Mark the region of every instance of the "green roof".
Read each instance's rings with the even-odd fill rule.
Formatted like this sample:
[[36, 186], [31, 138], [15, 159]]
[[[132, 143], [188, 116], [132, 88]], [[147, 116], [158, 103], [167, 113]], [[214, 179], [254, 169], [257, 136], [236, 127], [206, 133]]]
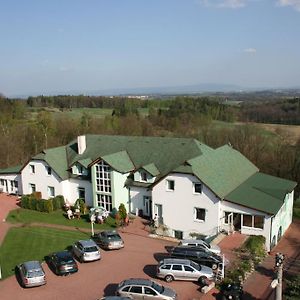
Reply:
[[[90, 158], [94, 161], [98, 159], [103, 159], [109, 163], [106, 159], [110, 160], [118, 170], [120, 169], [124, 172], [129, 172], [133, 170], [132, 165], [137, 169], [146, 167], [149, 168], [149, 172], [154, 172], [163, 176], [167, 174], [182, 164], [187, 160], [202, 154], [203, 151], [213, 150], [207, 146], [202, 144], [194, 139], [180, 138], [156, 137], [142, 137], [95, 135], [86, 135], [86, 150], [79, 156], [77, 149], [77, 139], [70, 143], [66, 148], [69, 166], [79, 160]], [[117, 167], [117, 163], [121, 165]]]
[[218, 196], [222, 199], [227, 194], [233, 190], [255, 173], [258, 172], [258, 168], [239, 152], [227, 145], [226, 145], [211, 151], [207, 151], [204, 155], [198, 156], [187, 161], [190, 164], [194, 174], [214, 192]]
[[277, 213], [281, 207], [285, 198], [285, 195], [293, 190], [297, 184], [296, 182], [272, 176], [262, 173], [256, 173], [249, 178], [234, 190], [227, 195], [226, 194], [225, 200], [241, 205], [261, 211], [272, 215]]
[[61, 179], [65, 180], [69, 178], [68, 169], [69, 167], [67, 163], [66, 150], [65, 146], [61, 146], [61, 147], [52, 148], [45, 150], [42, 152], [33, 157], [33, 159], [42, 160], [44, 160], [56, 173]]
[[101, 158], [114, 169], [122, 173], [127, 173], [135, 168], [126, 151], [121, 151], [119, 152], [110, 154], [102, 156]]
[[0, 169], [0, 174], [13, 174], [20, 173], [20, 172], [23, 167], [23, 165], [19, 165], [17, 166], [9, 167], [4, 169]]
[[159, 171], [155, 165], [156, 164], [150, 163], [152, 164], [149, 164], [145, 166], [142, 167], [142, 168], [153, 176], [155, 177], [155, 176], [159, 175]]
[[83, 159], [78, 161], [78, 163], [82, 165], [83, 167], [88, 168], [88, 167], [92, 162], [93, 161], [89, 158], [85, 159]]

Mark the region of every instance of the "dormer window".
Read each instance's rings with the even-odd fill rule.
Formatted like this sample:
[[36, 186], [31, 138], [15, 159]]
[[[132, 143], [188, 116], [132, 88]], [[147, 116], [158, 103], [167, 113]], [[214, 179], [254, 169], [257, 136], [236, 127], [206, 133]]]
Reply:
[[83, 173], [83, 167], [81, 165], [77, 165], [78, 173], [80, 175], [84, 174]]
[[35, 172], [35, 165], [29, 165], [31, 175], [32, 174], [36, 173]]
[[47, 175], [51, 175], [52, 174], [52, 170], [51, 167], [47, 166], [46, 165], [46, 169]]
[[147, 173], [145, 172], [141, 172], [140, 175], [140, 180], [144, 182], [147, 182]]

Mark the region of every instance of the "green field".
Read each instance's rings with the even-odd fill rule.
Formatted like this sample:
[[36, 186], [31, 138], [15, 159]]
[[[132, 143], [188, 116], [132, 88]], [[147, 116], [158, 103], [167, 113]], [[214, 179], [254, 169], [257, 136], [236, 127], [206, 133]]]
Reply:
[[73, 244], [76, 240], [89, 238], [89, 234], [82, 233], [78, 231], [64, 231], [50, 228], [30, 227], [18, 227], [16, 228], [11, 228], [8, 232], [4, 240], [0, 249], [0, 263], [2, 271], [2, 277], [3, 279], [14, 274], [14, 269], [17, 264], [30, 260], [36, 260], [43, 261], [45, 256], [52, 252], [63, 250]]
[[[88, 218], [88, 215], [84, 215], [79, 219], [74, 219], [70, 220], [65, 217], [63, 211], [60, 210], [49, 213], [41, 212], [22, 208], [11, 211], [6, 219], [9, 223], [25, 223], [23, 224], [37, 223], [54, 224], [74, 227], [83, 228], [92, 228]], [[114, 218], [108, 217], [104, 224], [95, 224], [94, 226], [95, 230], [102, 230], [111, 229], [116, 227]]]

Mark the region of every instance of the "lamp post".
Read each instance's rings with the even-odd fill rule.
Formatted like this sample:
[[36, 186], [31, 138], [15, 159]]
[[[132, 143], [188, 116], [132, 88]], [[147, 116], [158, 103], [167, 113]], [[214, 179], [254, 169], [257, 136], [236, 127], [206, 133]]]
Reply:
[[91, 224], [92, 236], [94, 236], [94, 224], [96, 220], [95, 214], [93, 214], [95, 213], [91, 214], [90, 221], [91, 219]]

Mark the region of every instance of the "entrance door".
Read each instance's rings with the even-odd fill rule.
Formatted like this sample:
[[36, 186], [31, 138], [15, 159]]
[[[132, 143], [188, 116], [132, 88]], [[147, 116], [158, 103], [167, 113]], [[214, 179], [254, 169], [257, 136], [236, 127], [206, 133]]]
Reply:
[[241, 229], [241, 214], [237, 213], [233, 213], [233, 222], [234, 230], [236, 231], [240, 231]]
[[156, 204], [155, 207], [156, 209], [155, 210], [158, 217], [158, 222], [161, 226], [163, 223], [163, 210], [162, 205], [158, 204]]
[[143, 199], [143, 203], [144, 207], [143, 212], [145, 216], [150, 217], [151, 215], [151, 198], [147, 196], [144, 196]]

